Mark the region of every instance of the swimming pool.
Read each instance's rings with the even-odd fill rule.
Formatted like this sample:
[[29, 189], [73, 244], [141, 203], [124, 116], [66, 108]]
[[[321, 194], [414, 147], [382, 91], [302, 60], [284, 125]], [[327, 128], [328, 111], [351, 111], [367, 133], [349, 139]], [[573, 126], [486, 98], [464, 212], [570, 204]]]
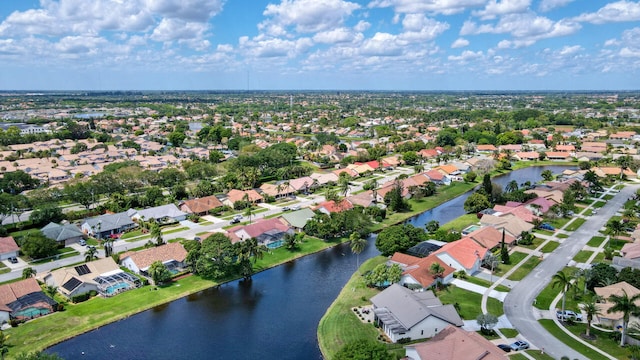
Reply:
[[468, 234], [481, 228], [481, 226], [477, 225], [471, 225], [462, 230], [462, 235], [468, 235]]
[[49, 313], [49, 309], [44, 309], [32, 307], [29, 307], [14, 313], [14, 317], [23, 317], [30, 318], [37, 317], [43, 315], [45, 315]]
[[119, 283], [112, 285], [109, 286], [105, 288], [105, 293], [109, 295], [114, 295], [112, 294], [116, 293], [121, 290], [127, 289], [132, 286], [131, 285], [125, 282], [119, 282]]

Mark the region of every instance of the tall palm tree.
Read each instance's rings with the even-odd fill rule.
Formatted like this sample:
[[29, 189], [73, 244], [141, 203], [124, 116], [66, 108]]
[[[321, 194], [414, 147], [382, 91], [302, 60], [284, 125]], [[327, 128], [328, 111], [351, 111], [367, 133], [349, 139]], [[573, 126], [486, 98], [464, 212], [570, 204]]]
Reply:
[[359, 268], [359, 255], [365, 248], [367, 244], [367, 240], [361, 237], [359, 233], [354, 231], [355, 232], [352, 232], [349, 238], [350, 238], [351, 251], [357, 256], [357, 266], [355, 267]]
[[566, 294], [573, 286], [572, 282], [573, 278], [562, 271], [558, 271], [557, 273], [553, 275], [552, 280], [552, 288], [561, 287], [563, 296], [562, 299], [562, 311], [564, 315], [566, 301]]
[[164, 244], [164, 241], [160, 227], [157, 223], [154, 222], [151, 226], [151, 238], [155, 240], [155, 246], [159, 246]]
[[640, 299], [640, 293], [633, 296], [629, 297], [626, 291], [622, 289], [622, 295], [618, 295], [614, 294], [609, 297], [608, 301], [614, 304], [613, 306], [607, 310], [607, 313], [622, 312], [623, 314], [623, 325], [620, 346], [624, 346], [626, 333], [629, 321], [631, 315], [640, 316], [640, 306], [636, 304]]
[[258, 260], [263, 258], [264, 254], [268, 252], [268, 248], [264, 245], [262, 245], [258, 243], [258, 239], [254, 237], [249, 238], [251, 239], [246, 240], [249, 256], [254, 258], [254, 264]]
[[350, 182], [348, 177], [344, 176], [340, 178], [338, 184], [340, 193], [342, 193], [344, 197], [345, 195], [346, 197], [349, 192], [350, 186]]
[[53, 299], [55, 295], [57, 292], [58, 288], [55, 286], [50, 285], [46, 285], [43, 290], [43, 291], [46, 295], [52, 299]]
[[252, 216], [254, 214], [253, 210], [253, 206], [250, 204], [249, 206], [245, 208], [244, 213], [243, 215], [249, 218], [249, 224], [251, 224]]
[[28, 268], [24, 268], [22, 274], [22, 278], [25, 279], [32, 277], [36, 275], [36, 271], [35, 269], [31, 267], [26, 267]]
[[434, 277], [436, 281], [436, 287], [438, 288], [441, 281], [441, 278], [445, 270], [445, 269], [441, 264], [437, 262], [433, 262], [430, 267], [429, 270]]
[[587, 318], [586, 337], [589, 338], [590, 336], [590, 327], [593, 320], [594, 316], [600, 315], [600, 310], [599, 306], [596, 301], [595, 297], [591, 298], [582, 304], [582, 310], [586, 312]]
[[518, 190], [518, 184], [516, 180], [511, 180], [505, 187], [505, 191], [509, 193]]
[[92, 261], [98, 258], [97, 254], [97, 250], [94, 246], [90, 246], [85, 253], [85, 261], [88, 262]]

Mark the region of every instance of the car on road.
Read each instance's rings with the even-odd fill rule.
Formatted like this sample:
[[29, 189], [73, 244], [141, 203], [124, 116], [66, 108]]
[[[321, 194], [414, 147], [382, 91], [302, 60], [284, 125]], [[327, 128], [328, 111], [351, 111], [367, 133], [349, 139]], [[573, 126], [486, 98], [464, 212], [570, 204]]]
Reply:
[[511, 344], [510, 347], [513, 351], [524, 350], [529, 348], [529, 344], [525, 341], [523, 341], [519, 340]]
[[231, 225], [232, 224], [236, 224], [240, 222], [240, 219], [235, 217], [234, 218], [230, 220]]
[[282, 207], [283, 212], [284, 211], [288, 211], [292, 209], [288, 206], [286, 206]]
[[511, 352], [511, 348], [510, 345], [506, 344], [499, 344], [496, 346], [505, 352]]
[[301, 209], [300, 205], [296, 205], [292, 207], [291, 206], [291, 210], [296, 211]]
[[564, 312], [560, 310], [557, 310], [556, 313], [557, 318], [562, 321], [572, 320], [575, 321], [582, 321], [582, 314], [579, 312], [577, 313], [571, 310], [565, 310]]

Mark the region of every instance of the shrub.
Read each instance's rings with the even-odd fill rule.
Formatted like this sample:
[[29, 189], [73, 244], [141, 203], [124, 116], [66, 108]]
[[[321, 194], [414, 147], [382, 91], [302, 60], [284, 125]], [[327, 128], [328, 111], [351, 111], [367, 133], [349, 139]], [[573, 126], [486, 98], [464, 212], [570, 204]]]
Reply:
[[410, 342], [411, 342], [411, 338], [409, 337], [404, 337], [406, 338], [401, 338], [397, 340], [397, 343], [400, 344], [406, 344]]
[[90, 298], [90, 293], [85, 293], [72, 297], [71, 300], [74, 303], [78, 303], [86, 301]]
[[60, 303], [57, 306], [57, 311], [64, 311], [64, 304]]

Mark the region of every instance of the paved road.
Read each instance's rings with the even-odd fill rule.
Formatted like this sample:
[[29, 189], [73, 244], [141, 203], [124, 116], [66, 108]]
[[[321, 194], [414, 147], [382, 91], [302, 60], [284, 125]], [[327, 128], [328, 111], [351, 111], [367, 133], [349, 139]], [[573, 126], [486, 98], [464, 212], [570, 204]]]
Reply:
[[551, 280], [552, 276], [558, 271], [564, 268], [586, 244], [622, 206], [627, 199], [634, 194], [640, 185], [628, 185], [602, 208], [578, 229], [574, 232], [553, 252], [547, 256], [543, 262], [513, 288], [506, 297], [504, 304], [505, 315], [523, 337], [538, 348], [544, 348], [545, 352], [557, 359], [567, 355], [571, 359], [586, 359], [585, 357], [548, 333], [538, 322], [534, 314], [533, 301]]

